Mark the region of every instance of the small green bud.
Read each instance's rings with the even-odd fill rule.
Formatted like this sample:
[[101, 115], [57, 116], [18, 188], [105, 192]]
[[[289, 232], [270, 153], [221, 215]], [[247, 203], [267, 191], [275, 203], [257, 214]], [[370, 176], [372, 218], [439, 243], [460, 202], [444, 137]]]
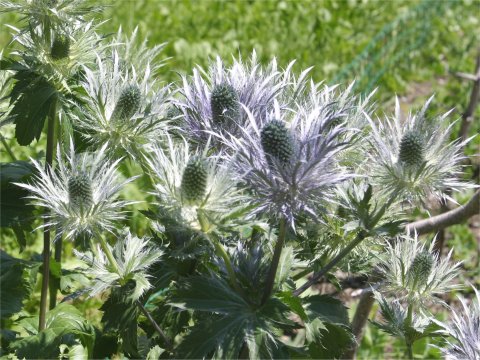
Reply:
[[418, 286], [422, 286], [426, 284], [434, 263], [434, 258], [428, 251], [424, 251], [416, 255], [410, 267], [407, 272], [408, 281]]
[[67, 36], [61, 35], [57, 35], [54, 39], [54, 40], [52, 44], [50, 53], [51, 57], [55, 60], [60, 60], [68, 57], [70, 52], [70, 40]]
[[283, 164], [287, 164], [290, 160], [294, 152], [294, 147], [293, 140], [285, 126], [285, 122], [274, 120], [266, 124], [261, 131], [261, 143], [265, 154], [279, 160]]
[[191, 159], [187, 164], [184, 170], [182, 178], [181, 188], [183, 195], [187, 201], [192, 202], [197, 202], [201, 201], [204, 197], [206, 192], [208, 171], [205, 161], [203, 159], [195, 157]]
[[238, 119], [240, 112], [239, 98], [237, 92], [234, 87], [229, 84], [224, 83], [215, 86], [212, 91], [210, 101], [211, 105], [212, 117], [215, 123], [220, 124], [224, 122], [229, 119], [234, 120]]
[[424, 161], [424, 141], [422, 135], [414, 131], [409, 131], [404, 134], [401, 140], [400, 144], [399, 157], [400, 161], [410, 167], [421, 165]]
[[118, 100], [116, 104], [112, 115], [112, 119], [125, 120], [129, 119], [137, 112], [140, 107], [141, 99], [141, 92], [138, 86], [134, 85], [129, 85], [123, 89]]
[[81, 207], [90, 207], [93, 202], [91, 181], [87, 174], [81, 172], [72, 176], [68, 181], [68, 191], [70, 204]]

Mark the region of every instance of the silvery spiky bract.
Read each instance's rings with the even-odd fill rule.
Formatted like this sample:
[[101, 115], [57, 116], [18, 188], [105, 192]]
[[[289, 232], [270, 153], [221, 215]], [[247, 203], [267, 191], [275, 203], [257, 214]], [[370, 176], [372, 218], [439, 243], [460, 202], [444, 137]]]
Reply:
[[447, 324], [434, 319], [434, 321], [443, 328], [447, 335], [456, 340], [455, 342], [448, 341], [448, 347], [442, 347], [441, 350], [448, 360], [480, 360], [480, 292], [474, 287], [475, 296], [469, 305], [466, 299], [459, 297], [462, 307], [461, 311], [456, 311], [452, 309], [452, 320]]
[[442, 300], [436, 296], [443, 294], [460, 287], [460, 285], [454, 282], [460, 271], [460, 263], [451, 263], [452, 250], [445, 256], [440, 259], [438, 255], [434, 250], [434, 240], [428, 247], [419, 240], [416, 234], [412, 237], [406, 236], [397, 237], [392, 243], [387, 243], [385, 254], [380, 257], [380, 270], [385, 280], [383, 288], [386, 292], [393, 293], [397, 299], [405, 299], [407, 302], [419, 305], [425, 309], [429, 302], [435, 302], [444, 304]]
[[109, 150], [115, 156], [121, 156], [126, 151], [131, 158], [138, 158], [144, 149], [144, 145], [158, 140], [166, 130], [168, 126], [163, 114], [167, 111], [167, 100], [169, 96], [169, 90], [165, 87], [158, 90], [147, 63], [144, 73], [139, 74], [133, 66], [129, 67], [121, 66], [121, 59], [115, 51], [112, 58], [104, 60], [98, 57], [96, 62], [97, 70], [92, 70], [85, 68], [85, 80], [83, 84], [87, 94], [84, 98], [85, 105], [78, 110], [76, 125], [84, 137], [92, 144], [98, 147], [108, 143]]
[[185, 221], [196, 227], [200, 226], [198, 219], [199, 211], [205, 214], [214, 221], [232, 211], [242, 198], [239, 193], [231, 168], [226, 164], [220, 162], [219, 156], [207, 156], [208, 146], [201, 152], [193, 150], [186, 140], [182, 139], [177, 142], [169, 135], [166, 138], [166, 147], [154, 146], [146, 159], [148, 166], [152, 173], [155, 190], [155, 194], [158, 198], [161, 205], [169, 209], [174, 209], [180, 211]]
[[140, 38], [137, 26], [130, 35], [124, 33], [121, 26], [112, 40], [107, 50], [111, 55], [116, 52], [121, 60], [120, 67], [126, 69], [133, 66], [139, 75], [147, 71], [151, 72], [154, 76], [159, 68], [165, 65], [165, 59], [159, 59], [159, 56], [166, 43], [149, 46], [146, 37]]
[[94, 6], [85, 0], [16, 0], [14, 1], [0, 1], [0, 8], [4, 11], [10, 11], [22, 15], [22, 19], [28, 21], [30, 29], [34, 29], [40, 26], [44, 28], [51, 27], [56, 30], [70, 25], [74, 22], [85, 21], [86, 15], [89, 16], [101, 10], [101, 6]]
[[160, 249], [154, 247], [148, 244], [148, 239], [135, 237], [129, 231], [121, 236], [113, 247], [107, 244], [110, 249], [115, 261], [115, 266], [112, 265], [102, 249], [99, 245], [95, 255], [90, 254], [85, 254], [75, 251], [75, 255], [90, 266], [84, 271], [93, 278], [93, 284], [90, 292], [90, 296], [94, 296], [114, 287], [127, 286], [129, 293], [128, 297], [132, 300], [136, 300], [142, 296], [151, 286], [147, 272], [150, 266], [160, 259], [163, 253]]
[[124, 206], [133, 203], [116, 199], [122, 187], [134, 178], [121, 181], [116, 171], [119, 161], [111, 162], [105, 158], [106, 147], [105, 146], [95, 153], [88, 153], [76, 154], [74, 149], [73, 142], [70, 142], [70, 150], [65, 161], [62, 157], [62, 152], [59, 146], [57, 153], [57, 168], [45, 170], [42, 164], [32, 159], [38, 173], [31, 184], [16, 184], [26, 189], [32, 193], [29, 197], [35, 204], [48, 210], [45, 215], [46, 221], [43, 226], [56, 230], [56, 239], [63, 236], [67, 239], [74, 239], [78, 236], [91, 236], [105, 231], [114, 232], [115, 222], [125, 217]]
[[[210, 132], [225, 134], [241, 134], [239, 127], [248, 122], [246, 113], [243, 106], [249, 109], [255, 116], [264, 118], [269, 111], [273, 109], [273, 101], [280, 91], [286, 84], [286, 78], [277, 68], [275, 59], [265, 68], [260, 65], [254, 51], [249, 62], [245, 63], [240, 59], [234, 59], [232, 66], [227, 67], [220, 58], [213, 62], [207, 71], [199, 67], [194, 69], [191, 77], [183, 76], [183, 85], [180, 89], [181, 96], [176, 100], [176, 104], [183, 113], [183, 118], [186, 128], [184, 134], [187, 138], [204, 145], [210, 137]], [[214, 144], [219, 145], [217, 138], [213, 137]]]
[[373, 184], [392, 196], [397, 196], [409, 202], [422, 202], [430, 195], [440, 198], [446, 198], [453, 200], [446, 193], [448, 188], [456, 191], [473, 186], [467, 182], [461, 181], [462, 171], [461, 161], [464, 157], [462, 148], [470, 139], [463, 142], [455, 141], [449, 144], [449, 136], [453, 124], [443, 127], [448, 118], [449, 112], [435, 119], [427, 119], [425, 112], [433, 98], [430, 98], [419, 112], [413, 115], [409, 114], [406, 119], [402, 120], [398, 98], [396, 104], [396, 113], [394, 118], [386, 118], [382, 121], [375, 122], [369, 118], [372, 132], [368, 140], [370, 144], [368, 151], [368, 159], [365, 163], [364, 171]]
[[338, 164], [337, 154], [347, 146], [339, 140], [340, 135], [346, 131], [343, 127], [330, 127], [331, 122], [341, 115], [331, 110], [329, 103], [322, 106], [306, 108], [300, 106], [293, 110], [282, 110], [277, 105], [264, 121], [248, 111], [249, 125], [242, 127], [242, 137], [224, 137], [223, 141], [231, 148], [234, 157], [232, 161], [241, 179], [252, 194], [254, 201], [258, 203], [257, 212], [276, 216], [284, 215], [293, 226], [296, 218], [301, 212], [318, 220], [318, 212], [324, 202], [332, 198], [332, 187], [350, 177]]

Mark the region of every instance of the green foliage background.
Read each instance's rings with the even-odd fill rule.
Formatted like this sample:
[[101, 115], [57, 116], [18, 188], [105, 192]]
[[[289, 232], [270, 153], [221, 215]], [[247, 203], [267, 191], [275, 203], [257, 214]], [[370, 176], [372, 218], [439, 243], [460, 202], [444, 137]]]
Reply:
[[[459, 118], [467, 105], [472, 84], [455, 76], [455, 72], [473, 73], [480, 39], [480, 1], [406, 1], [402, 0], [380, 1], [359, 0], [337, 1], [265, 1], [241, 0], [231, 1], [119, 0], [110, 3], [99, 18], [108, 19], [102, 26], [103, 33], [115, 33], [120, 25], [128, 33], [138, 25], [141, 38], [148, 37], [150, 44], [167, 43], [162, 56], [171, 58], [157, 75], [166, 82], [178, 81], [178, 73], [189, 73], [195, 64], [206, 66], [209, 60], [218, 54], [225, 59], [238, 54], [247, 57], [254, 49], [265, 63], [275, 55], [282, 67], [295, 59], [297, 72], [313, 65], [312, 76], [316, 81], [325, 80], [328, 84], [340, 83], [345, 84], [356, 79], [358, 91], [368, 92], [377, 86], [376, 100], [380, 110], [391, 111], [394, 95], [399, 95], [404, 108], [417, 105], [425, 101], [431, 94], [436, 93], [436, 99], [430, 111], [440, 113], [455, 107], [452, 119]], [[376, 329], [369, 329], [361, 347], [364, 356], [373, 357], [384, 356], [385, 345], [396, 352], [396, 344], [384, 345], [390, 340]], [[13, 127], [4, 127], [2, 132], [19, 160], [27, 160], [29, 156], [43, 157], [45, 137], [27, 147], [20, 148], [13, 137]], [[451, 242], [457, 248], [459, 258], [463, 258], [475, 248], [475, 238], [464, 224], [451, 229]], [[7, 45], [11, 37], [7, 24], [15, 25], [18, 20], [15, 14], [0, 13], [0, 50]], [[19, 250], [14, 234], [1, 228], [2, 248], [17, 257]], [[27, 235], [24, 257], [41, 252], [41, 241], [35, 232]], [[88, 309], [93, 306], [94, 299], [82, 304], [75, 304], [87, 317], [98, 321], [98, 311]], [[129, 198], [143, 197], [140, 189], [130, 185], [127, 189]], [[479, 137], [469, 145], [469, 154], [478, 152]], [[478, 278], [475, 261], [464, 264]], [[2, 147], [0, 154], [0, 162], [11, 161]], [[471, 134], [480, 132], [480, 125], [478, 121], [471, 127]], [[141, 227], [136, 218], [130, 224], [135, 232]], [[426, 357], [439, 356], [429, 351], [424, 343]], [[71, 263], [71, 250], [67, 248], [65, 253]], [[36, 307], [32, 296], [30, 308]]]

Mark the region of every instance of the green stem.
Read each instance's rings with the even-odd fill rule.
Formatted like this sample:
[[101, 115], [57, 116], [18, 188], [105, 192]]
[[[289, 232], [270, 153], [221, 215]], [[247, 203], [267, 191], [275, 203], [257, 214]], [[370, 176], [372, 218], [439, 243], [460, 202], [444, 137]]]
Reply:
[[106, 241], [102, 236], [98, 236], [98, 238], [100, 242], [100, 244], [110, 263], [110, 265], [114, 271], [115, 272], [120, 275], [120, 273], [117, 264], [113, 255]]
[[0, 136], [0, 140], [2, 143], [5, 149], [9, 155], [12, 160], [13, 161], [17, 161], [17, 159], [13, 152], [12, 151], [10, 147], [6, 141], [3, 135], [1, 133]]
[[364, 231], [360, 231], [357, 235], [355, 239], [351, 242], [333, 259], [324, 267], [313, 275], [306, 283], [294, 291], [294, 295], [298, 296], [308, 289], [314, 284], [336, 265], [347, 255], [362, 241], [367, 237], [367, 233]]
[[[47, 301], [49, 287], [50, 257], [50, 229], [45, 226], [44, 231], [43, 258], [42, 284], [40, 301], [39, 324], [39, 332], [45, 329], [46, 316], [48, 304]], [[46, 155], [45, 168], [48, 175], [52, 171], [53, 159], [53, 155], [55, 146], [54, 142], [55, 136], [54, 137], [55, 128], [57, 104], [56, 98], [52, 103], [50, 109], [47, 126], [47, 134]], [[48, 209], [45, 214], [48, 218]], [[48, 222], [47, 217], [44, 222]]]
[[276, 275], [280, 259], [281, 254], [285, 240], [286, 231], [286, 227], [285, 218], [281, 217], [279, 224], [279, 231], [276, 245], [275, 246], [274, 252], [271, 265], [267, 276], [266, 285], [263, 297], [261, 302], [262, 306], [270, 297], [273, 290]]
[[[410, 301], [407, 310], [406, 324], [406, 328], [410, 328], [412, 327], [413, 317], [413, 305]], [[407, 349], [407, 354], [409, 359], [412, 360], [414, 359], [413, 354], [413, 342], [409, 340], [406, 339], [405, 341]]]

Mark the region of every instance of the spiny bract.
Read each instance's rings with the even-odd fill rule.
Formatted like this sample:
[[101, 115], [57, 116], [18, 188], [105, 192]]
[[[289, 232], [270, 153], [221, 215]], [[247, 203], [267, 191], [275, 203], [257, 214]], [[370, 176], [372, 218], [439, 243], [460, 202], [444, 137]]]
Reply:
[[425, 285], [427, 282], [433, 266], [434, 260], [433, 256], [427, 251], [424, 251], [416, 255], [407, 273], [408, 279], [410, 281], [414, 284], [421, 286]]
[[423, 137], [420, 133], [413, 131], [409, 131], [404, 134], [401, 140], [400, 144], [399, 157], [400, 161], [410, 167], [415, 166], [421, 165], [424, 160], [424, 154], [425, 150]]
[[90, 207], [93, 201], [92, 196], [92, 186], [91, 181], [87, 174], [81, 172], [77, 174], [70, 177], [68, 181], [68, 188], [69, 200], [71, 204], [77, 206]]
[[52, 44], [50, 53], [51, 57], [55, 60], [58, 60], [63, 59], [68, 57], [70, 52], [70, 40], [67, 36], [61, 35], [57, 35], [59, 36], [56, 36]]
[[208, 173], [206, 164], [204, 160], [198, 157], [190, 159], [186, 166], [182, 177], [181, 188], [183, 195], [187, 201], [192, 202], [197, 202], [202, 200], [205, 195], [206, 190], [207, 186], [207, 179]]
[[234, 87], [229, 84], [219, 84], [214, 87], [212, 91], [210, 101], [211, 105], [212, 117], [215, 123], [220, 124], [227, 120], [236, 120], [238, 117], [240, 112], [239, 103], [239, 99], [238, 94]]
[[140, 107], [141, 99], [141, 91], [137, 85], [129, 85], [123, 89], [118, 100], [116, 104], [112, 115], [112, 119], [125, 120], [129, 119], [137, 112]]
[[263, 150], [265, 154], [274, 158], [281, 162], [283, 164], [287, 164], [293, 155], [294, 149], [292, 139], [283, 121], [273, 120], [266, 124], [261, 131], [261, 142]]

